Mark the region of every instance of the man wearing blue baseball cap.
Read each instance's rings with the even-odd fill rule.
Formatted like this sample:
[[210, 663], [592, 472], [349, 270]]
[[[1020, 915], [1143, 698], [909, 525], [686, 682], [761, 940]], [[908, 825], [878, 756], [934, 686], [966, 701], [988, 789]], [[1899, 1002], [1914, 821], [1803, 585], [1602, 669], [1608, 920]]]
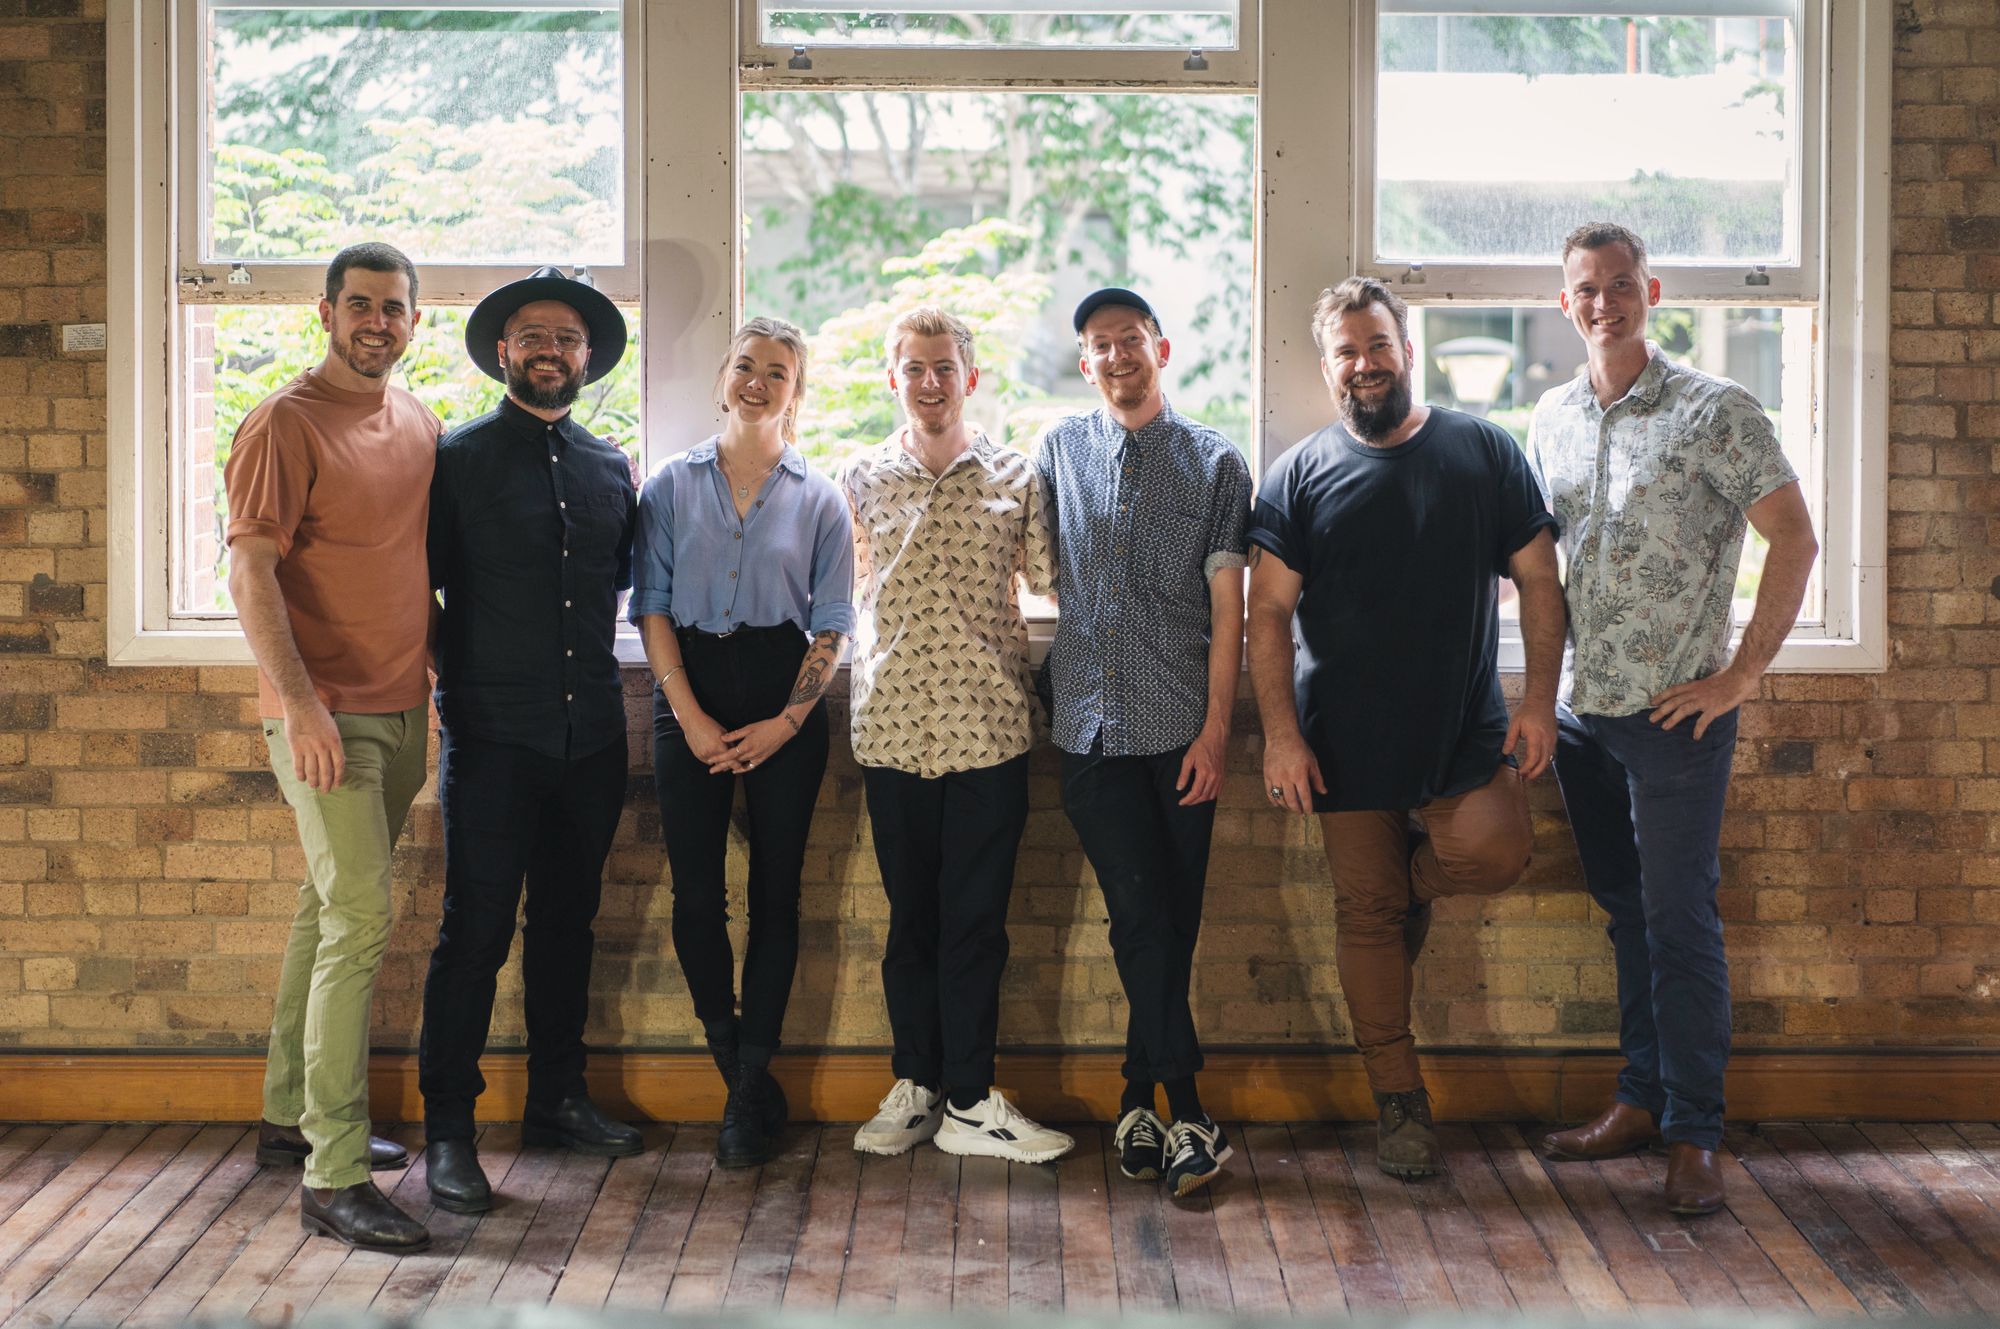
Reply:
[[[1047, 661], [1054, 741], [1062, 750], [1063, 802], [1104, 892], [1115, 959], [1129, 1007], [1123, 1094], [1115, 1137], [1123, 1174], [1136, 1180], [1166, 1176], [1175, 1195], [1186, 1195], [1214, 1180], [1233, 1149], [1201, 1105], [1195, 1078], [1203, 1060], [1188, 1000], [1215, 810], [1242, 656], [1243, 586], [1251, 481], [1241, 453], [1226, 437], [1172, 410], [1160, 380], [1172, 350], [1148, 301], [1129, 289], [1108, 287], [1088, 295], [1074, 311], [1082, 374], [1103, 397], [1100, 409], [1059, 420], [1043, 437], [1036, 457], [1057, 546], [1058, 630]], [[1166, 1091], [1172, 1127], [1156, 1115], [1158, 1085]]]
[[485, 1086], [477, 1065], [488, 1034], [498, 971], [507, 958], [525, 882], [524, 977], [529, 1075], [522, 1141], [613, 1157], [641, 1152], [638, 1132], [605, 1116], [585, 1094], [583, 1034], [602, 871], [623, 805], [627, 768], [626, 719], [614, 642], [618, 595], [630, 585], [636, 494], [627, 456], [574, 421], [570, 408], [584, 385], [612, 372], [626, 348], [625, 320], [610, 300], [587, 284], [547, 266], [486, 296], [467, 322], [467, 350], [476, 365], [508, 387], [496, 410], [451, 430], [440, 442], [432, 490], [428, 547], [431, 583], [444, 593], [437, 638], [437, 706], [442, 725], [438, 782], [445, 840], [444, 912], [426, 983], [418, 1081], [425, 1101], [429, 1190], [440, 1208], [476, 1214], [493, 1203], [474, 1149], [474, 1104]]

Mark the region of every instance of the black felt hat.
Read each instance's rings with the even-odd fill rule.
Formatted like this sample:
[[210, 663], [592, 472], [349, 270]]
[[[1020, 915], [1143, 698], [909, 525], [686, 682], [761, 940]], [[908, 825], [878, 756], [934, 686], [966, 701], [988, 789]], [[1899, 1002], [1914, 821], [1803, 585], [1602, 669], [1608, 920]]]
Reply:
[[466, 323], [466, 346], [471, 359], [487, 375], [504, 383], [507, 379], [498, 359], [497, 344], [504, 337], [507, 321], [522, 305], [547, 300], [562, 302], [575, 310], [587, 328], [591, 348], [584, 381], [591, 384], [612, 371], [622, 358], [628, 340], [624, 318], [614, 303], [591, 285], [568, 276], [555, 266], [542, 266], [526, 278], [509, 283], [488, 294], [476, 307]]
[[1073, 330], [1080, 334], [1090, 317], [1102, 307], [1114, 305], [1130, 307], [1139, 311], [1159, 327], [1159, 319], [1148, 302], [1135, 292], [1124, 288], [1102, 288], [1086, 296], [1076, 307], [1073, 317]]

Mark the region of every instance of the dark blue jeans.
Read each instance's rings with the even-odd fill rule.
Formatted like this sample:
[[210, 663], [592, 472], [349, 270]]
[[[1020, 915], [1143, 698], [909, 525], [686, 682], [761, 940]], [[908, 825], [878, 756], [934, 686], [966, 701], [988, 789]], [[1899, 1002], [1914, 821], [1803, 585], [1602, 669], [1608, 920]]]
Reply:
[[1720, 1142], [1731, 1031], [1730, 988], [1717, 900], [1720, 831], [1737, 730], [1736, 711], [1716, 721], [1695, 741], [1691, 718], [1666, 731], [1648, 721], [1646, 712], [1621, 717], [1579, 716], [1561, 708], [1555, 768], [1591, 897], [1609, 914], [1618, 986], [1621, 1048], [1627, 1061], [1618, 1078], [1617, 1099], [1655, 1114], [1667, 1139], [1714, 1149]]

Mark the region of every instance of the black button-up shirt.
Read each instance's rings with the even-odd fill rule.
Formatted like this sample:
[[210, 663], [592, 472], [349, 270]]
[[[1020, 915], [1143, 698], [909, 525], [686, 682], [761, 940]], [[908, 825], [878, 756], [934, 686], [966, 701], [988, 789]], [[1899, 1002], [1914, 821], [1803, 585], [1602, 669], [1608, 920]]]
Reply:
[[548, 423], [507, 399], [494, 411], [449, 431], [440, 442], [432, 489], [428, 547], [431, 582], [443, 591], [437, 700], [441, 720], [450, 731], [486, 741], [516, 744], [558, 758], [585, 757], [614, 741], [626, 729], [620, 673], [614, 650], [619, 594], [630, 586], [636, 494], [627, 457], [567, 417]]

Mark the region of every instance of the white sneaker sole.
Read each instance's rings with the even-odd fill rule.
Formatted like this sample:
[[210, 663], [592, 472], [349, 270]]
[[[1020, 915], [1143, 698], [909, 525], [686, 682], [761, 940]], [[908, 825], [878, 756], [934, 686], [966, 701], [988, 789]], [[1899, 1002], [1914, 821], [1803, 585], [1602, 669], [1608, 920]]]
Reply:
[[907, 1136], [898, 1141], [880, 1138], [868, 1139], [857, 1133], [853, 1143], [855, 1152], [883, 1156], [898, 1156], [935, 1137], [936, 1131], [928, 1133], [920, 1133]]
[[995, 1157], [1015, 1162], [1042, 1163], [1061, 1158], [1074, 1148], [1074, 1140], [1065, 1140], [1060, 1144], [1031, 1148], [1018, 1141], [1012, 1142], [995, 1140], [981, 1134], [940, 1131], [932, 1141], [940, 1151], [962, 1157]]
[[[871, 1153], [885, 1159], [894, 1159], [898, 1153], [908, 1153], [938, 1133], [936, 1126], [928, 1131], [913, 1131], [904, 1135], [867, 1137], [858, 1131], [854, 1135], [854, 1153]], [[945, 1125], [941, 1112], [938, 1116], [938, 1125]]]

